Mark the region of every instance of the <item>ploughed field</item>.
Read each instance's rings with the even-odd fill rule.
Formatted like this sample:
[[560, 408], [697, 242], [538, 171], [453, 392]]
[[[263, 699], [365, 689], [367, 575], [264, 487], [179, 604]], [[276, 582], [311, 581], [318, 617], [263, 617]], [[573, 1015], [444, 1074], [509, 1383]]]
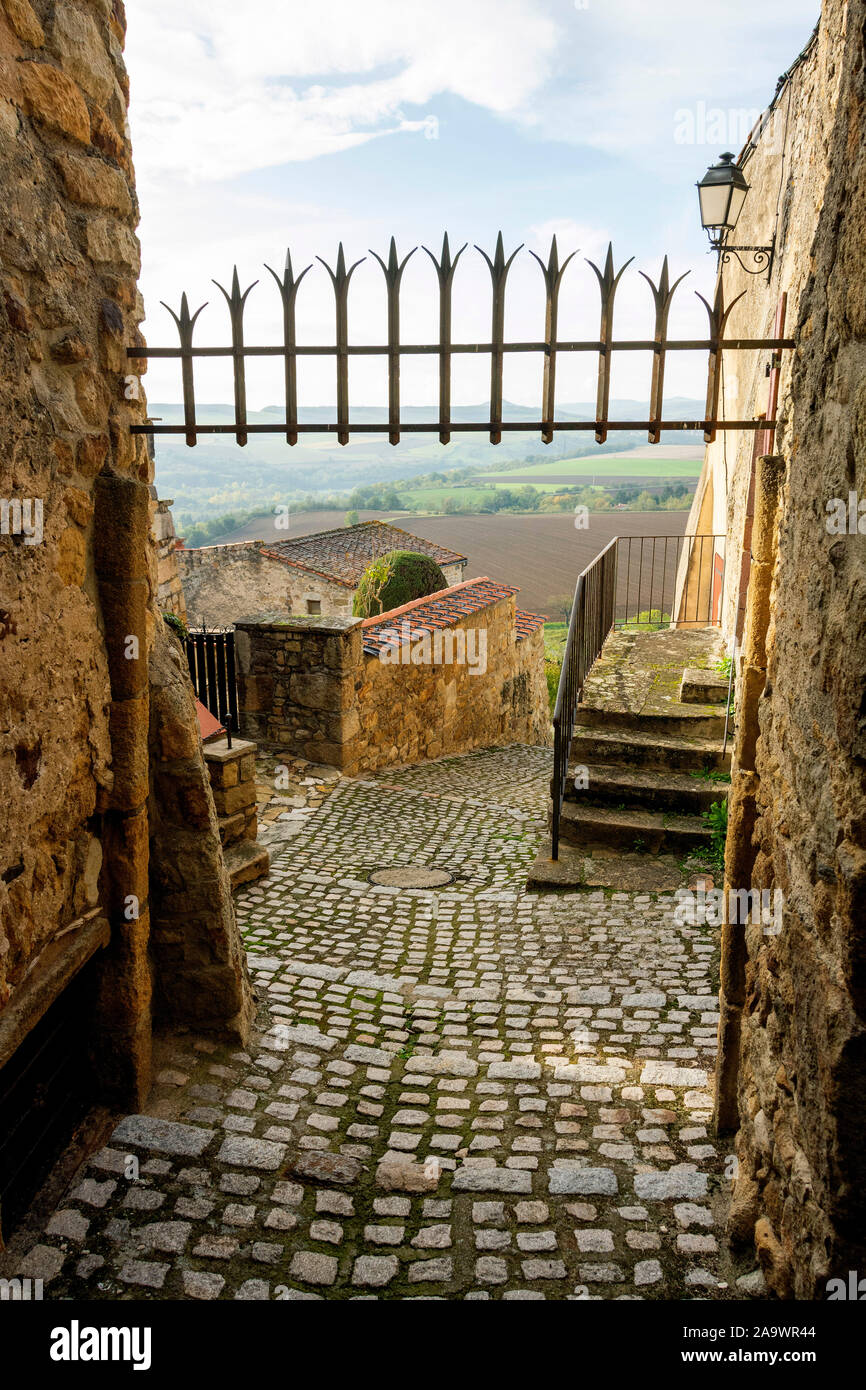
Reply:
[[631, 512], [619, 511], [611, 513], [590, 513], [587, 529], [576, 529], [572, 514], [508, 514], [420, 517], [393, 520], [418, 535], [451, 548], [468, 557], [466, 578], [482, 575], [520, 587], [519, 606], [555, 617], [550, 608], [552, 598], [573, 591], [578, 574], [616, 534], [642, 536], [683, 536], [688, 515], [686, 511]]
[[[688, 515], [687, 511], [617, 512], [590, 513], [587, 529], [576, 529], [572, 513], [417, 516], [409, 513], [360, 512], [360, 520], [378, 517], [467, 556], [466, 578], [484, 575], [520, 588], [519, 604], [527, 609], [556, 617], [550, 605], [553, 597], [572, 592], [578, 575], [615, 535], [656, 536], [683, 536]], [[272, 533], [267, 516], [250, 522], [222, 542], [256, 538], [270, 539], [273, 533], [279, 540], [344, 525], [345, 512], [318, 511], [296, 513], [288, 530]]]

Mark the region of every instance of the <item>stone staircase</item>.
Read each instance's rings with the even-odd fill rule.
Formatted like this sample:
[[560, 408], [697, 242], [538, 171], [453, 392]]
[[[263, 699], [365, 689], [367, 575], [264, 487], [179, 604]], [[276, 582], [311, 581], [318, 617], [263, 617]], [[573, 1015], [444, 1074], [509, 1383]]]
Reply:
[[681, 629], [649, 633], [615, 632], [608, 640], [586, 684], [572, 744], [568, 783], [561, 816], [559, 860], [551, 861], [549, 841], [543, 845], [529, 878], [529, 888], [598, 888], [667, 891], [680, 887], [704, 865], [709, 837], [701, 816], [713, 803], [727, 797], [730, 756], [722, 754], [728, 681], [712, 668], [722, 650], [716, 629]]

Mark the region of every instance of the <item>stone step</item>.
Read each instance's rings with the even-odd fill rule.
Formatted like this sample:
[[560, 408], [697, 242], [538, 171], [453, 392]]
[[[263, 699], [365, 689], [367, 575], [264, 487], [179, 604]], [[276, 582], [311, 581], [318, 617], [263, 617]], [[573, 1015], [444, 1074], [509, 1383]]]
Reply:
[[224, 860], [230, 877], [232, 889], [236, 889], [242, 884], [253, 881], [268, 873], [270, 865], [270, 856], [268, 850], [254, 840], [245, 839], [234, 842], [224, 849]]
[[722, 738], [709, 738], [697, 735], [673, 735], [644, 728], [633, 729], [621, 726], [617, 720], [616, 724], [609, 723], [603, 728], [576, 728], [571, 748], [571, 763], [576, 765], [613, 764], [625, 768], [686, 771], [699, 771], [704, 768], [728, 771], [730, 766], [730, 750], [722, 756]]
[[711, 669], [695, 668], [685, 668], [681, 681], [679, 696], [681, 702], [699, 704], [720, 704], [724, 707], [728, 702], [729, 677]]
[[546, 838], [528, 874], [527, 890], [531, 892], [556, 891], [589, 891], [601, 889], [628, 892], [674, 892], [688, 882], [676, 857], [669, 854], [651, 855], [581, 848], [561, 843], [557, 862], [550, 859], [550, 843]]
[[588, 785], [575, 789], [573, 776], [566, 785], [565, 800], [580, 805], [608, 806], [619, 809], [636, 808], [699, 815], [715, 802], [726, 797], [729, 789], [729, 782], [706, 779], [686, 772], [643, 770], [599, 763], [587, 765]]
[[649, 734], [691, 738], [696, 736], [708, 739], [723, 740], [725, 723], [725, 705], [692, 703], [675, 705], [663, 713], [635, 712], [581, 704], [576, 713], [576, 726], [589, 729], [610, 727], [612, 723], [619, 729], [630, 731], [643, 731]]
[[700, 816], [629, 808], [622, 810], [596, 806], [579, 806], [572, 802], [563, 804], [560, 822], [560, 838], [562, 843], [578, 846], [597, 846], [645, 855], [670, 854], [687, 854], [707, 849], [709, 837]]

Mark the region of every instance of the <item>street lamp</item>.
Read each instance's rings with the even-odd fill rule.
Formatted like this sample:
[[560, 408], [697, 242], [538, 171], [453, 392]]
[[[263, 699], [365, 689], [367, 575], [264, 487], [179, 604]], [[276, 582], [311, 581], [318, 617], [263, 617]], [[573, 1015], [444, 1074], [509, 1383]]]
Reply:
[[[731, 152], [721, 154], [719, 163], [711, 166], [697, 186], [698, 190], [702, 225], [707, 232], [711, 248], [716, 251], [722, 263], [727, 263], [733, 254], [745, 272], [756, 275], [766, 269], [769, 282], [774, 255], [775, 237], [769, 246], [733, 246], [728, 244], [728, 237], [734, 230], [750, 187]], [[748, 267], [740, 257], [740, 252], [749, 252], [755, 268]]]

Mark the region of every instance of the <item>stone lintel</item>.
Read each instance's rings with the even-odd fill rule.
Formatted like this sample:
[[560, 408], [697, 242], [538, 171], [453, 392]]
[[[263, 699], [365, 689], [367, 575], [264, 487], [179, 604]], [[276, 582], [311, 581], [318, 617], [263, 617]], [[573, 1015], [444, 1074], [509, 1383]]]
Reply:
[[110, 923], [98, 908], [91, 913], [74, 923], [44, 948], [22, 983], [17, 988], [0, 1016], [0, 1067], [5, 1065], [31, 1030], [97, 950], [106, 946], [110, 938]]

